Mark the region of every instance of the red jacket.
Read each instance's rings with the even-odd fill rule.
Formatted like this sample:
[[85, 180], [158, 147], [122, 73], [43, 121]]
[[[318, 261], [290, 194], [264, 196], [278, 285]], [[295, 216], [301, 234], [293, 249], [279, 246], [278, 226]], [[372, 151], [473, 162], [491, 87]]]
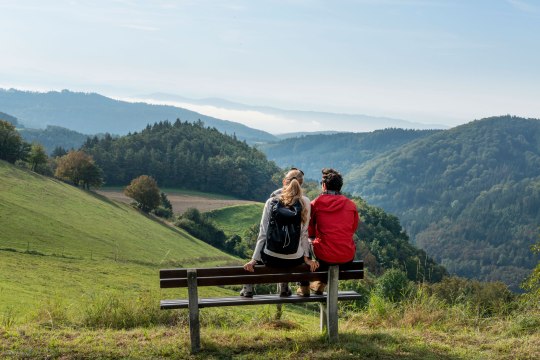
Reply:
[[315, 256], [319, 259], [331, 264], [345, 263], [354, 259], [356, 248], [353, 237], [359, 222], [359, 217], [356, 204], [346, 197], [342, 195], [322, 194], [311, 202], [311, 216], [308, 231], [309, 238], [314, 238], [313, 245]]

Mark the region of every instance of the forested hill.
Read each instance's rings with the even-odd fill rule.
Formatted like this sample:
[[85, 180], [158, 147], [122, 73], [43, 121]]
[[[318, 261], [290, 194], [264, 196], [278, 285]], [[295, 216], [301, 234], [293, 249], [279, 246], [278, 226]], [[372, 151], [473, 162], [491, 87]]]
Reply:
[[174, 124], [169, 122], [160, 122], [146, 127], [143, 131], [116, 138], [107, 135], [100, 140], [96, 137], [89, 139], [83, 146], [83, 150], [92, 155], [104, 172], [106, 185], [126, 185], [133, 179], [143, 174], [153, 176], [161, 187], [171, 187], [220, 193], [248, 199], [263, 200], [278, 186], [272, 182], [272, 176], [281, 170], [274, 163], [267, 160], [263, 153], [231, 136], [222, 134], [214, 128], [206, 128], [201, 121], [194, 124], [177, 120]]
[[462, 275], [487, 280], [502, 280], [515, 287], [539, 260], [531, 252], [529, 247], [538, 239], [540, 219], [540, 120], [502, 116], [475, 121], [419, 139], [361, 165], [347, 175], [348, 189], [399, 217], [404, 227], [418, 245], [450, 271]]
[[63, 127], [86, 134], [109, 133], [122, 135], [132, 131], [137, 131], [149, 124], [165, 120], [174, 121], [179, 118], [183, 121], [194, 122], [201, 120], [208, 126], [213, 127], [224, 133], [234, 134], [240, 139], [251, 143], [273, 141], [277, 139], [272, 135], [263, 131], [250, 128], [244, 125], [230, 121], [217, 119], [178, 107], [140, 103], [132, 103], [116, 100], [94, 93], [82, 93], [65, 90], [60, 92], [52, 91], [46, 93], [0, 89], [0, 110], [8, 113], [18, 118], [26, 127], [37, 128], [44, 128], [48, 125], [54, 125]]
[[66, 128], [49, 125], [44, 129], [39, 129], [23, 128], [18, 130], [24, 140], [30, 143], [35, 142], [39, 143], [43, 145], [47, 153], [51, 153], [56, 147], [61, 147], [67, 150], [72, 149], [78, 149], [85, 142], [88, 137], [89, 136]]
[[366, 133], [340, 133], [329, 135], [310, 135], [287, 139], [274, 143], [257, 146], [266, 154], [268, 158], [274, 161], [281, 167], [294, 166], [301, 168], [309, 179], [320, 179], [321, 169], [325, 167], [331, 167], [339, 169], [344, 175], [355, 166], [363, 163], [387, 151], [397, 148], [402, 145], [416, 139], [428, 136], [442, 130], [420, 130], [387, 129]]

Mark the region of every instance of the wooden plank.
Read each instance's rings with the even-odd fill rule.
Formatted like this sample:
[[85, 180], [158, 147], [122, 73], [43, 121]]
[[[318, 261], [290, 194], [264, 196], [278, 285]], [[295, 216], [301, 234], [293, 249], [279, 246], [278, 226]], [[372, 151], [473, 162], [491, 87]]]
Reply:
[[328, 272], [327, 295], [327, 319], [328, 335], [330, 343], [335, 343], [338, 339], [338, 266], [330, 266]]
[[[321, 302], [326, 303], [327, 299], [326, 295], [312, 295], [309, 297], [302, 297], [297, 295], [293, 295], [289, 297], [280, 297], [276, 294], [271, 294], [267, 295], [256, 295], [252, 298], [245, 298], [240, 296], [220, 298], [205, 298], [199, 299], [199, 308], [211, 307], [230, 306], [256, 305], [269, 304], [298, 303]], [[177, 299], [173, 300], [161, 300], [160, 305], [161, 309], [177, 309], [188, 308], [189, 300], [185, 299]], [[363, 296], [354, 291], [342, 291], [338, 293], [338, 301], [345, 301], [358, 300], [363, 298]]]
[[[198, 277], [231, 276], [237, 276], [245, 275], [250, 273], [246, 271], [240, 266], [236, 266], [232, 267], [196, 268]], [[291, 268], [273, 268], [260, 265], [255, 265], [255, 273], [260, 275], [267, 274], [292, 273], [305, 272], [309, 272], [309, 267], [304, 264], [299, 266]], [[187, 269], [183, 268], [176, 269], [164, 269], [160, 270], [160, 279], [181, 278], [187, 278]], [[355, 261], [347, 266], [342, 266], [341, 270], [363, 270], [363, 261], [359, 260], [360, 261]]]
[[[317, 280], [324, 281], [327, 279], [327, 272], [307, 272], [305, 273], [292, 273], [266, 274], [260, 275], [256, 273], [251, 273], [240, 276], [232, 276], [198, 277], [198, 286], [238, 285], [245, 284], [275, 283], [284, 282], [313, 281]], [[187, 279], [181, 278], [160, 279], [160, 288], [166, 288], [187, 287]], [[353, 270], [349, 271], [343, 271], [339, 272], [339, 280], [361, 279], [365, 276], [363, 270]]]
[[191, 343], [191, 353], [197, 353], [200, 349], [200, 333], [199, 310], [198, 302], [197, 279], [197, 273], [195, 269], [190, 269], [187, 271], [188, 281], [188, 296], [189, 318], [190, 335]]

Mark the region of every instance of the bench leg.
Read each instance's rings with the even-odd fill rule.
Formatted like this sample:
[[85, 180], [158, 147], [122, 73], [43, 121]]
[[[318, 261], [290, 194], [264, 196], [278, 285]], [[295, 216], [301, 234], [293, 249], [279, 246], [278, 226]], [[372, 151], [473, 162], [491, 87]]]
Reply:
[[321, 333], [323, 333], [328, 330], [327, 323], [327, 308], [326, 303], [320, 303], [320, 325]]
[[200, 349], [200, 332], [199, 311], [198, 302], [197, 279], [196, 269], [189, 269], [187, 272], [188, 281], [189, 321], [190, 332], [191, 348], [191, 353], [197, 353]]
[[335, 265], [329, 267], [328, 274], [327, 297], [327, 311], [328, 335], [330, 342], [336, 342], [338, 339], [338, 292], [339, 270], [339, 266]]

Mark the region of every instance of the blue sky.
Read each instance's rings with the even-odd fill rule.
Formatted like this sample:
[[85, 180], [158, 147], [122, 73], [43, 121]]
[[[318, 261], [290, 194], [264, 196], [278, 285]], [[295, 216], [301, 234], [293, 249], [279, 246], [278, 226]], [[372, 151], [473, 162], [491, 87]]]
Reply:
[[453, 125], [488, 116], [506, 114], [540, 118], [540, 0], [483, 0], [444, 1], [440, 0], [262, 1], [88, 1], [50, 1], [0, 0], [0, 87], [46, 91], [65, 89], [98, 93], [119, 98], [162, 92], [195, 98], [218, 97], [253, 105], [264, 105], [293, 109], [387, 116], [420, 122]]

